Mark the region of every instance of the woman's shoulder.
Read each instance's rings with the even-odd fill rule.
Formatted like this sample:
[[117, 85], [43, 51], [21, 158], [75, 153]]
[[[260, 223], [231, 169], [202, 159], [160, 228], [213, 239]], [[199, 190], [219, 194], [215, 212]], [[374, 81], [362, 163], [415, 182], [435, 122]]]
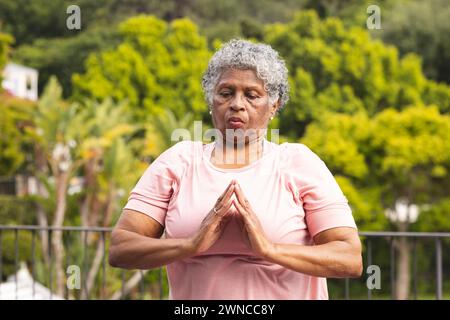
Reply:
[[325, 165], [322, 159], [312, 150], [306, 145], [302, 143], [294, 143], [286, 142], [281, 144], [280, 145], [280, 160], [281, 170], [286, 173], [293, 174], [313, 174], [314, 172], [321, 171]]
[[164, 153], [168, 153], [172, 156], [177, 155], [189, 155], [194, 152], [197, 145], [202, 142], [190, 140], [182, 140], [175, 143], [170, 147], [165, 150]]
[[334, 179], [332, 173], [325, 162], [307, 145], [300, 143], [288, 143], [282, 147], [284, 147], [284, 168], [283, 172], [288, 176], [293, 177], [300, 180], [300, 181], [319, 184], [330, 182]]
[[157, 159], [157, 161], [163, 161], [167, 163], [188, 163], [192, 160], [195, 150], [196, 146], [200, 142], [189, 140], [183, 140], [175, 143], [171, 146], [161, 153]]
[[317, 154], [309, 147], [305, 144], [301, 143], [294, 143], [286, 142], [281, 144], [280, 145], [280, 154], [282, 163], [284, 168], [297, 170], [301, 167], [310, 167], [318, 164], [323, 162]]
[[165, 172], [170, 171], [174, 176], [181, 177], [182, 175], [191, 164], [193, 160], [194, 156], [195, 148], [198, 142], [194, 141], [187, 140], [183, 140], [175, 143], [160, 154], [155, 160], [151, 162], [150, 167], [155, 171], [161, 170]]

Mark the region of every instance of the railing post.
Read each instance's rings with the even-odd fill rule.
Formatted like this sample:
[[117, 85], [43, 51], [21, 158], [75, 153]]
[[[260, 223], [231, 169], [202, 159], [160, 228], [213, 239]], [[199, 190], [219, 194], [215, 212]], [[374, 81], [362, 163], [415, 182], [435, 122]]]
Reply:
[[418, 278], [417, 271], [417, 238], [414, 237], [413, 240], [413, 294], [414, 300], [417, 300], [417, 285], [418, 281], [417, 276]]
[[87, 279], [88, 275], [87, 266], [87, 249], [88, 251], [87, 243], [88, 231], [87, 231], [83, 233], [83, 273], [82, 271], [83, 277], [83, 283], [84, 295], [84, 299], [88, 300], [88, 296]]
[[[64, 233], [63, 232], [62, 237], [63, 245], [68, 249], [65, 249], [66, 259], [66, 271], [69, 265], [71, 265], [69, 245], [70, 241], [70, 236], [69, 231], [66, 231], [68, 236], [64, 237]], [[69, 288], [66, 282], [64, 293], [64, 296], [66, 300], [70, 300]]]
[[164, 299], [163, 298], [163, 294], [162, 279], [162, 267], [160, 267], [159, 270], [159, 282], [160, 296], [160, 300]]
[[[3, 258], [2, 246], [3, 230], [0, 230], [0, 281], [2, 278], [2, 274], [3, 270], [2, 269], [3, 264], [3, 260], [2, 256]], [[1, 299], [1, 294], [2, 294], [0, 289], [0, 297]]]
[[14, 275], [15, 281], [15, 298], [17, 301], [18, 297], [18, 277], [17, 277], [19, 269], [18, 264], [18, 229], [14, 229], [14, 257], [15, 273], [15, 277]]
[[101, 231], [101, 235], [103, 244], [103, 248], [102, 267], [102, 282], [101, 297], [103, 300], [105, 291], [106, 285], [106, 241], [105, 232], [103, 231]]
[[48, 245], [49, 251], [49, 265], [50, 263], [49, 270], [49, 283], [50, 295], [49, 299], [52, 300], [53, 292], [53, 268], [53, 256], [52, 258], [53, 253], [52, 246], [53, 246], [52, 235], [52, 230], [50, 229], [48, 229], [49, 237], [48, 236], [49, 242], [49, 247]]
[[140, 295], [140, 299], [145, 299], [145, 287], [144, 278], [144, 274], [142, 270], [139, 270], [140, 274], [140, 280], [139, 287]]
[[442, 300], [442, 252], [441, 239], [437, 237], [436, 237], [435, 241], [436, 247], [436, 299], [438, 300]]
[[[372, 264], [372, 244], [370, 238], [371, 237], [367, 237], [367, 266], [371, 266]], [[371, 300], [372, 298], [372, 291], [368, 286], [368, 300]]]
[[36, 230], [32, 230], [32, 279], [33, 277], [32, 291], [33, 301], [35, 298], [35, 291], [36, 273], [35, 258], [36, 260], [35, 251], [36, 234]]
[[124, 269], [122, 269], [121, 276], [121, 298], [120, 298], [121, 300], [124, 299], [125, 295], [125, 273]]
[[396, 295], [395, 282], [395, 251], [394, 240], [392, 236], [390, 239], [390, 273], [391, 293], [391, 299], [394, 300]]
[[345, 300], [349, 300], [350, 297], [349, 294], [350, 289], [349, 286], [350, 283], [348, 282], [350, 281], [349, 278], [345, 278], [345, 293], [344, 291], [345, 296]]

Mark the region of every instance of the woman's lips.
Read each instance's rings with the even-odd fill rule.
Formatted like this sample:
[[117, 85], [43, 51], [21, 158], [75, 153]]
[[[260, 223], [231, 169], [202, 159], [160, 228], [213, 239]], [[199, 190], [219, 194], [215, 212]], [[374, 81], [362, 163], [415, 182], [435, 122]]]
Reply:
[[234, 129], [242, 128], [244, 125], [244, 123], [240, 121], [234, 121], [230, 120], [229, 122], [230, 126]]
[[231, 128], [235, 129], [242, 128], [244, 125], [245, 124], [241, 121], [236, 119], [230, 119], [228, 122]]

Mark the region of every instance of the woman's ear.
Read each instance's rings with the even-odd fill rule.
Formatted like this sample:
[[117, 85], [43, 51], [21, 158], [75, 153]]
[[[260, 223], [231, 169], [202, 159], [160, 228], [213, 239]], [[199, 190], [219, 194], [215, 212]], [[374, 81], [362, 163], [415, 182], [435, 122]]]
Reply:
[[280, 99], [279, 99], [272, 105], [271, 110], [272, 117], [273, 115], [274, 117], [279, 107], [280, 103]]

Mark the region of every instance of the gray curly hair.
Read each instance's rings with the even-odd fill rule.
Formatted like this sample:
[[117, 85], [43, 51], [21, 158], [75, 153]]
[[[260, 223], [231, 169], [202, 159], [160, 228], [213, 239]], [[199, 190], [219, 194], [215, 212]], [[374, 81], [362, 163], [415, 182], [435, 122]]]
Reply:
[[202, 78], [202, 85], [205, 95], [206, 101], [210, 109], [212, 110], [214, 90], [221, 75], [224, 70], [229, 68], [244, 69], [254, 69], [257, 75], [264, 83], [264, 88], [269, 96], [269, 104], [273, 105], [279, 98], [280, 102], [277, 112], [281, 110], [289, 99], [288, 71], [283, 60], [279, 57], [278, 52], [273, 49], [270, 45], [259, 43], [254, 43], [240, 39], [232, 39], [221, 47], [213, 56], [210, 60], [207, 69]]

